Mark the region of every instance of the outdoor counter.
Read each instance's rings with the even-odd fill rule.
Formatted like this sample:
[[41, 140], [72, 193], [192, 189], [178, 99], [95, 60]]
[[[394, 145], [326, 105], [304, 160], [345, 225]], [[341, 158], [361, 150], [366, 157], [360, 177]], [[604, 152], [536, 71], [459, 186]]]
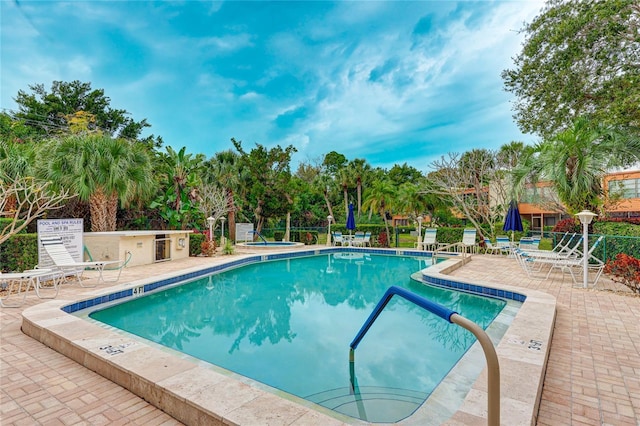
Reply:
[[84, 232], [83, 237], [85, 249], [84, 256], [86, 260], [127, 260], [127, 252], [131, 252], [132, 256], [126, 266], [144, 265], [164, 261], [187, 258], [189, 254], [189, 234], [194, 231], [188, 230], [148, 230], [144, 231]]

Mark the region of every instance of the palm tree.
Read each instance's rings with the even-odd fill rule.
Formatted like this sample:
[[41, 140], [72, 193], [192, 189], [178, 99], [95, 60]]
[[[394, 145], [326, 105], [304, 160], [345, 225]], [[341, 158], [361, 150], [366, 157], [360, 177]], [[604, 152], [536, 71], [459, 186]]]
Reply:
[[371, 212], [375, 211], [379, 213], [383, 219], [385, 226], [387, 237], [387, 243], [389, 243], [389, 228], [387, 220], [387, 212], [392, 208], [396, 195], [395, 187], [387, 180], [378, 180], [372, 184], [372, 186], [365, 191], [365, 198], [363, 202], [363, 208]]
[[89, 201], [91, 220], [91, 230], [95, 232], [116, 230], [116, 215], [119, 201], [125, 207], [135, 200], [149, 196], [154, 190], [150, 157], [146, 147], [142, 144], [97, 134], [91, 135], [74, 135], [42, 144], [42, 148], [39, 152], [39, 164], [44, 165], [44, 174], [55, 183], [76, 193], [82, 201]]
[[525, 154], [513, 172], [514, 188], [520, 191], [527, 180], [533, 183], [539, 180], [547, 180], [551, 181], [560, 199], [569, 212], [574, 213], [584, 209], [596, 211], [601, 203], [601, 198], [603, 194], [602, 179], [606, 172], [613, 168], [629, 165], [640, 160], [640, 139], [633, 133], [594, 123], [586, 117], [580, 117], [574, 122], [573, 126], [536, 145]]
[[360, 216], [362, 207], [362, 190], [363, 178], [371, 169], [371, 168], [365, 159], [355, 159], [351, 161], [349, 166], [356, 181], [357, 195], [357, 211], [358, 217]]
[[225, 189], [227, 196], [228, 220], [229, 238], [235, 242], [236, 205], [234, 197], [234, 193], [240, 184], [238, 165], [239, 155], [231, 150], [226, 150], [215, 154], [204, 166], [208, 171], [204, 180], [212, 183], [216, 183], [220, 185]]

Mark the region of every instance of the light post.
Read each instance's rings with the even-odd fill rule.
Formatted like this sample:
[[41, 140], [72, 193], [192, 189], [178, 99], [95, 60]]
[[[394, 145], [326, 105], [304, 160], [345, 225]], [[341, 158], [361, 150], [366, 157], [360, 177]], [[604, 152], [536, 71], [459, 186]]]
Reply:
[[598, 215], [587, 210], [583, 210], [582, 212], [576, 214], [582, 224], [583, 228], [583, 287], [587, 289], [588, 283], [588, 265], [589, 261], [588, 248], [588, 225], [592, 222], [593, 218]]
[[423, 219], [422, 215], [417, 217], [418, 225], [418, 235], [417, 246], [418, 250], [422, 250], [423, 249], [423, 245], [421, 235], [421, 231]]
[[221, 236], [220, 243], [221, 247], [225, 245], [226, 240], [224, 234], [224, 224], [226, 219], [224, 216], [220, 218], [221, 222]]
[[215, 218], [214, 218], [211, 216], [207, 218], [207, 220], [209, 227], [209, 241], [212, 241], [213, 239], [213, 226], [215, 222]]
[[334, 218], [330, 215], [328, 215], [327, 218], [328, 222], [327, 241], [326, 245], [329, 246], [331, 246], [331, 222], [333, 219]]

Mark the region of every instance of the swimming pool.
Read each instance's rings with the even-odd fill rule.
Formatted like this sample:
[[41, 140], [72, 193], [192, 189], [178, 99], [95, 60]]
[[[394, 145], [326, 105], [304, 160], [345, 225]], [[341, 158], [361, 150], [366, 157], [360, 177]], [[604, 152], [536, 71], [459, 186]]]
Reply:
[[350, 416], [377, 422], [395, 422], [410, 415], [429, 395], [475, 340], [469, 333], [401, 300], [394, 300], [383, 313], [360, 346], [355, 371], [359, 394], [350, 389], [348, 354], [349, 343], [389, 285], [397, 285], [451, 308], [485, 328], [505, 306], [504, 301], [423, 285], [410, 279], [410, 275], [426, 266], [425, 259], [403, 256], [380, 256], [357, 252], [338, 252], [324, 255], [259, 263], [198, 279], [189, 283], [92, 313], [92, 318], [204, 360]]

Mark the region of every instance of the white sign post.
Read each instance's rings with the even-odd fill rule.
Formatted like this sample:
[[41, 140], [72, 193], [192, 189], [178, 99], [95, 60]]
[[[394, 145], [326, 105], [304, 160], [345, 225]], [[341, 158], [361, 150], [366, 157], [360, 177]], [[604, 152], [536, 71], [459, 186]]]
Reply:
[[51, 236], [61, 237], [66, 248], [76, 262], [83, 262], [83, 219], [79, 219], [41, 219], [37, 221], [38, 247], [38, 266], [43, 269], [54, 264], [41, 246], [41, 237], [53, 237]]

